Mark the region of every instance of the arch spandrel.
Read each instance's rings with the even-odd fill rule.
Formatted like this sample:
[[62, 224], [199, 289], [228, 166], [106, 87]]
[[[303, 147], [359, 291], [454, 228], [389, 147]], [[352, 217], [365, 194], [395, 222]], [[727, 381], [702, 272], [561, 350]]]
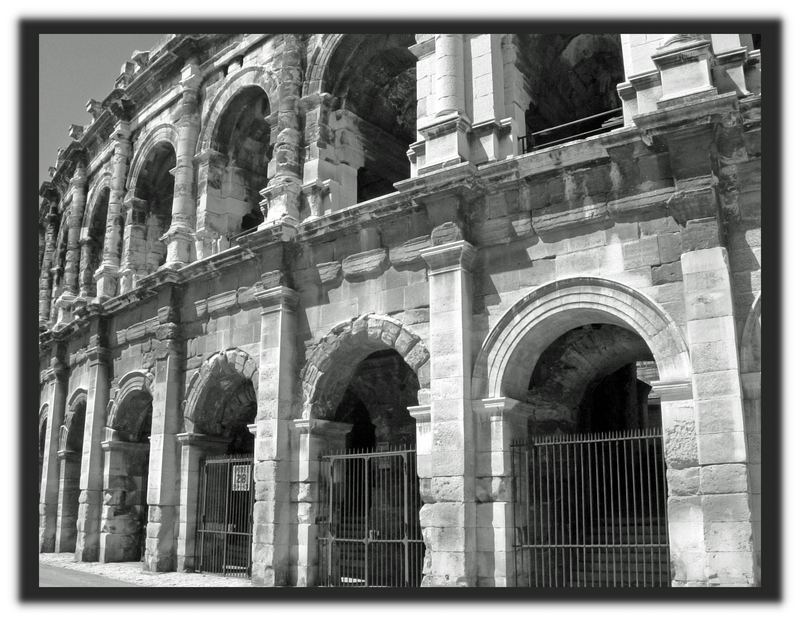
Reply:
[[303, 419], [323, 417], [332, 412], [347, 387], [350, 377], [361, 360], [371, 353], [386, 349], [394, 349], [417, 376], [421, 391], [429, 388], [429, 376], [430, 354], [421, 337], [395, 319], [385, 315], [365, 314], [336, 326], [314, 346], [300, 374], [303, 398]]
[[506, 396], [516, 398], [524, 394], [531, 372], [540, 355], [557, 336], [571, 329], [591, 323], [607, 323], [631, 330], [642, 337], [653, 355], [661, 380], [687, 380], [691, 375], [691, 364], [687, 347], [682, 331], [663, 308], [650, 298], [626, 285], [612, 280], [593, 277], [577, 277], [550, 282], [528, 293], [506, 311], [484, 341], [475, 363], [472, 385], [474, 399]]

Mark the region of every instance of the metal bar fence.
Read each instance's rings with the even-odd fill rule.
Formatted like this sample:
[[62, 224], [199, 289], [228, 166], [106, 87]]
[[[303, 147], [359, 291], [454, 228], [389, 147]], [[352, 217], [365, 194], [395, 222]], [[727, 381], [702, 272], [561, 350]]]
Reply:
[[670, 587], [669, 545], [666, 515], [666, 488], [661, 429], [646, 429], [536, 437], [512, 445], [512, 467], [514, 475], [514, 564], [518, 584], [535, 587]]
[[[520, 145], [520, 152], [524, 154], [570, 141], [603, 133], [622, 126], [621, 106], [613, 109], [573, 121], [526, 134], [518, 138]], [[603, 118], [607, 119], [597, 127], [592, 127], [581, 131], [581, 127], [585, 127], [589, 125], [596, 125]]]
[[321, 495], [318, 538], [320, 585], [340, 587], [417, 587], [421, 584], [424, 547], [419, 520], [421, 503], [416, 468], [416, 450], [404, 448], [372, 452], [353, 450], [322, 457], [320, 489]]
[[197, 570], [204, 573], [212, 573], [228, 576], [249, 577], [251, 569], [252, 539], [252, 514], [254, 498], [253, 471], [253, 455], [226, 455], [205, 458], [201, 463], [198, 523], [196, 534], [197, 556]]

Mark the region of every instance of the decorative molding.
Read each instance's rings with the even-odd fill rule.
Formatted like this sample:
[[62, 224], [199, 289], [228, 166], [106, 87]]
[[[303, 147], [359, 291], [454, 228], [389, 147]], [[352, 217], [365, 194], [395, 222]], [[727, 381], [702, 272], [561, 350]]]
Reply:
[[653, 381], [651, 385], [653, 393], [660, 398], [662, 402], [693, 400], [693, 393], [691, 381], [687, 379], [685, 380], [661, 380]]
[[342, 261], [342, 271], [348, 280], [375, 275], [381, 273], [386, 269], [388, 261], [388, 252], [386, 248], [379, 248], [354, 254], [347, 257]]
[[457, 270], [460, 269], [466, 271], [470, 271], [472, 267], [477, 253], [475, 248], [470, 243], [463, 240], [459, 240], [432, 247], [421, 251], [420, 255], [428, 265], [431, 275]]

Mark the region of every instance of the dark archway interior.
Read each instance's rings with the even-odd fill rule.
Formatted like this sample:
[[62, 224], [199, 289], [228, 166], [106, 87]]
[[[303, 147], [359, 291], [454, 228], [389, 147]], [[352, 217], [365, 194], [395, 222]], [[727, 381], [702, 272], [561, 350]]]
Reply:
[[[531, 98], [526, 114], [526, 133], [536, 132], [611, 110], [621, 105], [616, 89], [617, 85], [624, 81], [624, 72], [620, 36], [616, 34], [520, 34], [515, 37], [518, 50], [517, 65], [523, 76], [525, 93]], [[598, 119], [588, 120], [579, 125], [561, 129], [537, 138], [536, 144], [562, 140], [570, 136], [600, 128], [610, 117], [606, 116]]]
[[89, 247], [89, 262], [84, 268], [81, 279], [90, 296], [96, 296], [96, 284], [93, 275], [102, 263], [108, 206], [110, 192], [110, 188], [104, 188], [97, 199], [92, 213], [87, 232], [88, 238], [86, 242]]
[[64, 552], [74, 551], [77, 537], [77, 525], [80, 491], [80, 479], [84, 433], [86, 401], [83, 400], [75, 404], [67, 432], [65, 449], [72, 454], [61, 460], [60, 503], [60, 536], [59, 551]]
[[533, 423], [535, 433], [590, 431], [594, 432], [638, 429], [651, 424], [657, 424], [659, 420], [648, 399], [650, 387], [646, 380], [658, 379], [650, 351], [643, 339], [630, 330], [609, 324], [590, 324], [569, 331], [554, 340], [541, 355], [532, 374], [529, 386], [529, 401], [535, 404], [536, 411]]
[[389, 349], [375, 352], [362, 360], [356, 368], [333, 417], [334, 421], [351, 423], [353, 427], [347, 438], [347, 448], [365, 450], [404, 446], [415, 447], [416, 437], [415, 421], [408, 412], [407, 408], [418, 404], [417, 394], [419, 383], [415, 373], [395, 350]]
[[126, 558], [130, 560], [139, 560], [144, 558], [148, 509], [147, 497], [149, 464], [149, 437], [152, 425], [152, 397], [147, 391], [137, 391], [127, 396], [116, 414], [116, 430], [121, 441], [142, 444], [141, 450], [124, 452], [126, 478], [124, 485], [125, 494], [121, 496], [121, 504], [114, 508], [116, 529], [129, 533], [128, 537], [129, 541], [124, 545]]
[[239, 203], [231, 212], [229, 217], [239, 221], [230, 223], [227, 233], [234, 234], [257, 227], [264, 220], [259, 204], [261, 198], [259, 193], [267, 184], [267, 167], [272, 154], [272, 147], [270, 143], [271, 129], [267, 119], [270, 113], [269, 103], [266, 93], [259, 87], [251, 86], [243, 89], [229, 102], [221, 116], [212, 141], [212, 148], [221, 154], [220, 169], [209, 176], [209, 184], [216, 184], [222, 201]]
[[174, 188], [174, 178], [172, 172], [176, 165], [175, 151], [169, 142], [161, 142], [154, 147], [150, 153], [137, 181], [135, 196], [144, 202], [135, 204], [131, 212], [131, 247], [135, 268], [143, 275], [152, 273], [166, 261], [166, 244], [160, 239], [170, 228]]
[[254, 437], [247, 427], [255, 422], [257, 401], [252, 381], [239, 375], [225, 375], [217, 378], [208, 389], [195, 422], [199, 432], [228, 440], [226, 454], [237, 455], [252, 454], [254, 450]]
[[410, 165], [406, 152], [410, 144], [416, 140], [416, 58], [407, 48], [415, 43], [414, 34], [371, 34], [346, 36], [338, 46], [326, 70], [323, 89], [335, 96], [335, 109], [351, 112], [354, 131], [364, 153], [364, 163], [357, 170], [357, 200], [360, 202], [396, 191], [393, 184], [410, 176]]

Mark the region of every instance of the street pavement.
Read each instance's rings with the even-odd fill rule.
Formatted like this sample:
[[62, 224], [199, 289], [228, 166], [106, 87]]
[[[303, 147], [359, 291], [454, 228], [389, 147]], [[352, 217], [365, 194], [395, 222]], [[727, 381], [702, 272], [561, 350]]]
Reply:
[[39, 587], [134, 587], [138, 585], [130, 583], [112, 579], [102, 576], [80, 571], [77, 571], [65, 568], [61, 568], [39, 563]]

